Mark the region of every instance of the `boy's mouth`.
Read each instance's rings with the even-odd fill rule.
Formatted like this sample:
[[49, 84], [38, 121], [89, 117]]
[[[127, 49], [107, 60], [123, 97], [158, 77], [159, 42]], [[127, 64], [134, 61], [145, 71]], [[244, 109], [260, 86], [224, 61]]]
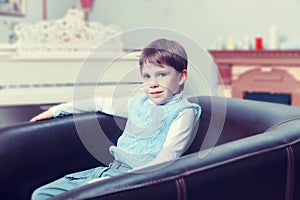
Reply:
[[153, 95], [161, 94], [163, 92], [161, 91], [156, 91], [154, 92], [149, 93]]

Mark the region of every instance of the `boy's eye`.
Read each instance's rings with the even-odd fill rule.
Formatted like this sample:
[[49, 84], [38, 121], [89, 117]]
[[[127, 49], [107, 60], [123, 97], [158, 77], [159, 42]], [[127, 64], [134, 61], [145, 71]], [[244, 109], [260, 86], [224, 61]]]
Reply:
[[163, 77], [167, 75], [164, 73], [159, 73], [159, 77]]
[[143, 76], [144, 79], [149, 79], [150, 77], [150, 75], [146, 74], [144, 75]]

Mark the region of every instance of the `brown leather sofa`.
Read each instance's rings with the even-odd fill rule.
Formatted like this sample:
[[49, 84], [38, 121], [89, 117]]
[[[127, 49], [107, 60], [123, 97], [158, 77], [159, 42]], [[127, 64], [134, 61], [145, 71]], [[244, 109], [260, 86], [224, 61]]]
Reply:
[[[246, 100], [217, 97], [198, 97], [190, 100], [201, 105], [203, 111], [196, 132], [195, 138], [184, 155], [178, 160], [149, 168], [147, 172], [130, 173], [91, 184], [65, 193], [53, 199], [112, 199], [202, 199], [206, 200], [223, 199], [241, 199], [245, 200], [262, 199], [283, 200], [300, 199], [300, 108], [278, 104]], [[117, 118], [101, 113], [86, 113], [31, 123], [25, 123], [0, 129], [0, 199], [29, 199], [34, 189], [66, 174], [103, 164], [94, 156], [106, 152], [110, 142], [95, 141], [87, 146], [93, 149], [86, 149], [86, 143], [78, 133], [79, 128], [91, 137], [104, 134], [114, 144], [122, 131], [126, 119]], [[94, 128], [95, 118], [101, 128], [102, 134]]]

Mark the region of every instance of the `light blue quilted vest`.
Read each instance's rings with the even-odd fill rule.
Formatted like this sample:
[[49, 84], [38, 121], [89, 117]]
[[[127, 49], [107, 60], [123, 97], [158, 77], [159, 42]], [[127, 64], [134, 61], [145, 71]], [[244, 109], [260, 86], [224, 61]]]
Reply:
[[195, 111], [195, 120], [199, 119], [201, 112], [200, 106], [189, 102], [180, 95], [173, 96], [167, 103], [160, 105], [155, 104], [144, 94], [135, 96], [131, 101], [128, 107], [128, 118], [125, 129], [123, 133], [118, 140], [117, 146], [111, 146], [109, 150], [116, 160], [119, 160], [132, 167], [132, 168], [142, 166], [153, 160], [162, 149], [169, 129], [172, 123], [182, 110], [188, 108], [193, 108]]

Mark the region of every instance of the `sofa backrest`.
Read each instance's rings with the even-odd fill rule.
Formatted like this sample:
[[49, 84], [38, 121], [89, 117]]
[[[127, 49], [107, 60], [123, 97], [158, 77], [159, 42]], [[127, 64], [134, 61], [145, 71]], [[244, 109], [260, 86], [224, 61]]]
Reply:
[[186, 152], [188, 154], [229, 142], [255, 135], [263, 133], [272, 127], [284, 122], [300, 117], [300, 108], [286, 105], [255, 101], [230, 98], [214, 97], [204, 96], [206, 97], [189, 98], [191, 102], [197, 103], [203, 108], [195, 138]]

